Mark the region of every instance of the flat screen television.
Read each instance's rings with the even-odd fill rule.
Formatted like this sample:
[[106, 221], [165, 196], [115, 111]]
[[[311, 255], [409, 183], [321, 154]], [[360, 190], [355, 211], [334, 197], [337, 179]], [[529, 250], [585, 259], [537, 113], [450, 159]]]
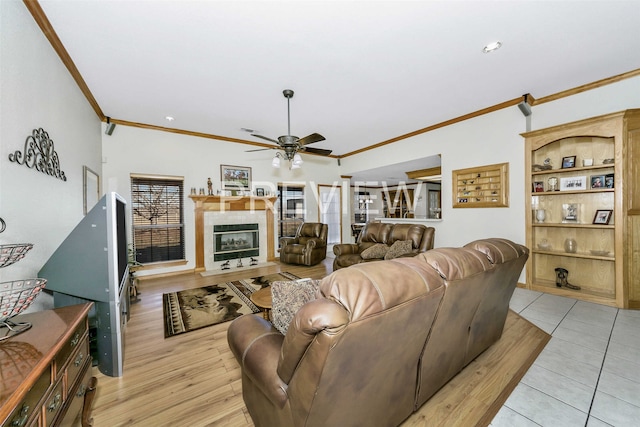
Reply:
[[128, 279], [128, 263], [126, 221], [126, 201], [115, 192], [110, 192], [101, 198], [59, 246], [39, 272], [39, 276], [47, 279], [47, 290], [59, 292], [93, 301], [110, 302], [118, 301], [120, 294]]

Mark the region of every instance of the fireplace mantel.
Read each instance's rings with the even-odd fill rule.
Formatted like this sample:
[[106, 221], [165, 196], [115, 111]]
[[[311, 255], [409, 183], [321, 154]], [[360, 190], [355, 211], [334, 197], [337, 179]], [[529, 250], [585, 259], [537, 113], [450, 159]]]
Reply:
[[200, 195], [189, 195], [195, 205], [194, 209], [195, 217], [195, 255], [196, 261], [195, 272], [205, 271], [204, 243], [204, 212], [248, 211], [250, 210], [259, 211], [265, 211], [267, 223], [267, 259], [271, 261], [275, 260], [274, 229], [274, 204], [277, 197], [227, 196], [214, 195], [210, 196]]

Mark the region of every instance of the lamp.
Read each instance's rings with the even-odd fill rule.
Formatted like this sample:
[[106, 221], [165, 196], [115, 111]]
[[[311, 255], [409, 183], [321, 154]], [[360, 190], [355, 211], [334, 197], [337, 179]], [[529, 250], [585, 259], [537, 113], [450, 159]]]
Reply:
[[275, 168], [279, 168], [281, 164], [281, 159], [287, 159], [290, 163], [289, 169], [299, 169], [304, 162], [301, 156], [297, 153], [293, 154], [293, 152], [283, 154], [278, 151], [272, 160], [272, 166]]
[[302, 157], [299, 155], [301, 154], [296, 153], [293, 158], [293, 166], [297, 166], [299, 167], [304, 163]]

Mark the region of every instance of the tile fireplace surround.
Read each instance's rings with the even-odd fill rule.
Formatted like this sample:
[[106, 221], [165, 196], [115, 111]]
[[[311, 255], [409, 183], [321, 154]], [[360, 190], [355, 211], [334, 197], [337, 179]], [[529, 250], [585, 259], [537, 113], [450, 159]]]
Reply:
[[218, 269], [220, 262], [213, 262], [213, 224], [258, 223], [260, 230], [259, 238], [261, 245], [258, 261], [275, 261], [274, 226], [274, 209], [275, 197], [237, 197], [190, 195], [194, 203], [195, 223], [195, 249], [196, 261], [195, 272]]

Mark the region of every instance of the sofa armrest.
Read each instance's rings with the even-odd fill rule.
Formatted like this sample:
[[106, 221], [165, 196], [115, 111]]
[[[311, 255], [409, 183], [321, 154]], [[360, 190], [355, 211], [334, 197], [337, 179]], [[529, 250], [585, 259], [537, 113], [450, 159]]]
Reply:
[[325, 247], [326, 245], [326, 241], [320, 238], [318, 238], [312, 237], [314, 238], [309, 238], [306, 243], [306, 245], [307, 249], [320, 248]]
[[298, 243], [298, 238], [296, 237], [281, 237], [280, 240], [280, 247], [282, 248], [289, 244], [294, 244]]
[[230, 349], [241, 366], [243, 374], [248, 376], [251, 380], [268, 398], [273, 404], [280, 408], [284, 406], [288, 398], [286, 392], [287, 386], [278, 375], [277, 371], [280, 354], [284, 337], [267, 321], [258, 315], [248, 314], [236, 319], [230, 324], [227, 335], [228, 342]]
[[343, 254], [355, 254], [359, 253], [359, 246], [356, 244], [346, 243], [348, 244], [338, 244], [333, 246], [333, 251], [336, 256], [339, 256]]
[[284, 382], [288, 383], [294, 375], [295, 371], [317, 334], [329, 329], [335, 332], [346, 326], [349, 320], [349, 314], [343, 306], [332, 300], [322, 298], [307, 303], [298, 310], [288, 330], [282, 346], [278, 368], [278, 373]]

